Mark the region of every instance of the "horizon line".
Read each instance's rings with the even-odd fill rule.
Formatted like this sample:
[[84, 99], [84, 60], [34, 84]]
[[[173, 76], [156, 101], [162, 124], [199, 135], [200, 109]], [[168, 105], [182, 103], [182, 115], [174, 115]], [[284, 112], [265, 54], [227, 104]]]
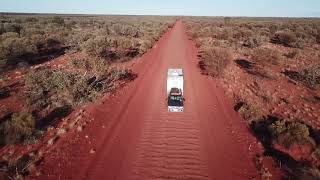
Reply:
[[174, 17], [180, 17], [178, 16], [187, 17], [224, 17], [243, 18], [293, 18], [304, 19], [302, 18], [309, 19], [313, 18], [316, 19], [320, 19], [320, 16], [237, 16], [217, 15], [171, 15], [151, 14], [124, 14], [112, 13], [108, 14], [102, 13], [77, 13], [63, 13], [43, 12], [4, 12], [0, 11], [0, 15], [19, 15], [17, 14], [26, 15], [62, 15], [81, 16], [155, 16]]

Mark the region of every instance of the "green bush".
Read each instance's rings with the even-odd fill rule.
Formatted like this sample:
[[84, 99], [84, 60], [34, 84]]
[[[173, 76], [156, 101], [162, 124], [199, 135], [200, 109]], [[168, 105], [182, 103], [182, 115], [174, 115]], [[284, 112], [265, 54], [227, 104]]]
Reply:
[[11, 144], [23, 142], [26, 139], [31, 136], [35, 128], [36, 123], [34, 118], [31, 113], [21, 112], [19, 113], [14, 113], [11, 118], [2, 124], [0, 129], [2, 136], [2, 144]]
[[284, 146], [284, 147], [288, 149], [294, 144], [299, 144], [301, 145], [306, 144], [310, 144], [315, 145], [315, 144], [314, 140], [310, 137], [310, 133], [308, 127], [304, 124], [297, 122], [286, 122], [282, 120], [280, 120], [272, 124], [268, 127], [269, 131], [272, 135], [276, 143], [277, 143]]

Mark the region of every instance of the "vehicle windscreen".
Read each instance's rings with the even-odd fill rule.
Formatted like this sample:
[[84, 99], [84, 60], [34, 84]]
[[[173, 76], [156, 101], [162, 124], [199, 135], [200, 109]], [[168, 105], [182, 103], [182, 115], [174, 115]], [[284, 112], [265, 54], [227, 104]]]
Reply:
[[181, 96], [169, 96], [168, 101], [168, 106], [183, 106], [183, 100]]

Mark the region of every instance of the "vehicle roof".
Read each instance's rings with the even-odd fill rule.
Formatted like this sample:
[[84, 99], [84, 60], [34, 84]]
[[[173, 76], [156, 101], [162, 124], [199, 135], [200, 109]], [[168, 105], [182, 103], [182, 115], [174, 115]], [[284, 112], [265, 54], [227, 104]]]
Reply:
[[168, 69], [168, 76], [183, 76], [183, 70], [181, 69]]

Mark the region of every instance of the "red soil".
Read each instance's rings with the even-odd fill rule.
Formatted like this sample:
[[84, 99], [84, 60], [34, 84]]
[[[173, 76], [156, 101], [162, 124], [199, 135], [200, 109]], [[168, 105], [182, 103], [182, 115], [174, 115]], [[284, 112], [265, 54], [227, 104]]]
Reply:
[[[194, 45], [188, 38], [182, 23], [178, 22], [173, 29], [164, 35], [151, 51], [135, 62], [133, 70], [138, 73], [138, 78], [120, 91], [114, 96], [88, 106], [85, 111], [94, 119], [82, 132], [72, 131], [59, 140], [45, 156], [44, 162], [40, 165], [41, 175], [32, 174], [28, 179], [261, 179], [254, 165], [253, 157], [259, 148], [255, 139], [249, 132], [246, 122], [234, 111], [231, 105], [224, 97], [224, 92], [216, 86], [216, 82], [208, 76], [201, 75], [200, 71], [197, 66], [197, 51]], [[166, 105], [166, 76], [168, 68], [183, 68], [185, 75], [185, 113], [168, 113]]]
[[298, 145], [300, 144], [294, 144], [288, 149], [287, 149], [281, 145], [277, 144], [273, 145], [273, 147], [279, 151], [284, 152], [288, 154], [292, 157], [297, 161], [304, 161], [310, 158], [310, 157], [314, 150], [314, 147], [310, 144]]
[[[298, 55], [302, 56], [295, 60], [295, 59], [285, 65], [264, 67], [270, 77], [271, 78], [261, 78], [258, 76], [247, 73], [245, 69], [241, 68], [234, 63], [227, 67], [223, 78], [220, 82], [220, 85], [227, 90], [227, 94], [231, 99], [244, 100], [252, 106], [258, 107], [262, 114], [267, 115], [275, 115], [283, 119], [295, 121], [296, 120], [300, 120], [318, 130], [320, 129], [320, 104], [316, 102], [312, 102], [313, 99], [320, 96], [320, 91], [310, 89], [303, 85], [303, 84], [293, 80], [286, 76], [282, 73], [285, 69], [289, 70], [298, 71], [316, 64], [315, 62], [319, 60], [316, 56], [305, 57], [305, 55]], [[283, 53], [292, 51], [292, 48], [283, 47], [279, 45], [268, 44], [265, 46], [278, 50]], [[250, 57], [239, 54], [235, 54], [233, 59], [250, 59]], [[313, 50], [304, 50], [311, 54]]]
[[23, 108], [23, 104], [20, 99], [19, 96], [19, 89], [21, 89], [23, 85], [22, 84], [21, 80], [24, 75], [19, 71], [13, 71], [11, 72], [6, 74], [4, 80], [0, 81], [0, 89], [3, 91], [7, 89], [12, 91], [8, 92], [7, 96], [1, 97], [0, 98], [0, 118], [10, 112], [19, 112]]

